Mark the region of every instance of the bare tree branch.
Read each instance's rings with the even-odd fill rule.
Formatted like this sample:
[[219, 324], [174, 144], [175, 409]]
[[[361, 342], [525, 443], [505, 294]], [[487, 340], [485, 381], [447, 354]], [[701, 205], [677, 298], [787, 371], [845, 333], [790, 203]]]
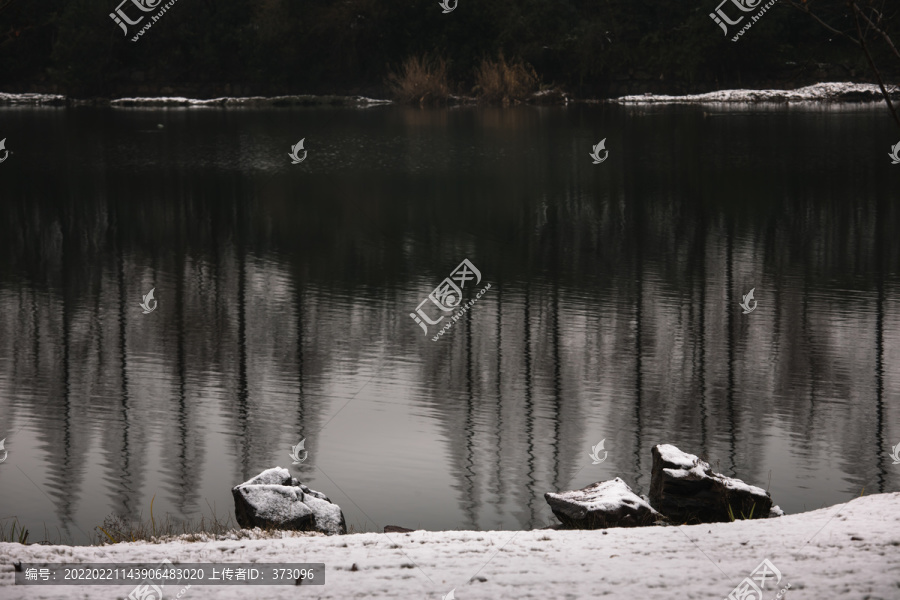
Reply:
[[[883, 30], [877, 26], [864, 14], [860, 12], [860, 16], [868, 23], [872, 30], [881, 35], [894, 54], [900, 59], [900, 53], [894, 45], [889, 35]], [[872, 10], [882, 17], [881, 13], [877, 11], [873, 8]]]
[[[788, 4], [808, 15], [827, 30], [848, 40], [859, 47], [863, 52], [876, 79], [883, 97], [896, 123], [900, 128], [900, 119], [885, 85], [882, 77], [869, 51], [860, 21], [861, 17], [866, 23], [868, 28], [882, 37], [894, 53], [900, 59], [900, 54], [887, 33], [873, 22], [859, 7], [856, 0], [847, 0], [847, 5], [853, 13], [856, 27], [857, 38], [833, 27], [820, 18], [810, 10], [808, 5], [799, 3], [794, 0], [788, 0]], [[877, 16], [877, 20], [881, 22], [882, 13], [873, 7], [872, 9]]]
[[[890, 97], [884, 85], [883, 79], [870, 54], [861, 29], [860, 18], [861, 11], [858, 6], [855, 0], [848, 0], [848, 5], [853, 12], [860, 43], [867, 59], [878, 81], [879, 86], [883, 95], [896, 123], [900, 128], [900, 116], [898, 116]], [[870, 23], [872, 22], [865, 19]]]
[[804, 4], [800, 4], [792, 0], [788, 0], [788, 3], [795, 8], [807, 14], [825, 28], [835, 34], [844, 37], [856, 45], [861, 46], [860, 41], [846, 33], [834, 28], [810, 11], [808, 6]]

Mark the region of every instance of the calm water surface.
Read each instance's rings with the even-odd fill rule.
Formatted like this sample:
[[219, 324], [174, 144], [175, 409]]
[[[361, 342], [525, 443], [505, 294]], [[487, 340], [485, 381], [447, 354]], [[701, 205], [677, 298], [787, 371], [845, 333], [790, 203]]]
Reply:
[[[0, 468], [0, 518], [16, 517], [33, 535], [86, 544], [108, 514], [137, 518], [168, 514], [174, 521], [232, 513], [231, 487], [270, 466], [290, 467], [295, 476], [340, 504], [354, 530], [378, 530], [388, 524], [430, 529], [522, 529], [552, 521], [542, 494], [620, 476], [639, 493], [648, 492], [652, 445], [669, 442], [708, 458], [719, 471], [767, 488], [788, 514], [830, 505], [861, 494], [900, 490], [900, 470], [886, 454], [900, 439], [900, 213], [896, 191], [900, 171], [885, 155], [896, 140], [883, 107], [573, 107], [565, 108], [459, 109], [189, 109], [3, 108], [0, 131], [13, 155], [0, 166], [0, 431], [9, 454]], [[466, 257], [492, 287], [448, 333], [433, 343], [408, 315]], [[305, 437], [308, 460], [292, 467], [289, 449]], [[287, 152], [304, 137], [307, 160], [292, 166]], [[604, 137], [610, 156], [594, 166], [588, 153]], [[745, 316], [738, 303], [752, 287], [759, 307]], [[146, 316], [138, 305], [152, 287], [159, 307]], [[594, 466], [588, 453], [602, 439], [609, 459]]]

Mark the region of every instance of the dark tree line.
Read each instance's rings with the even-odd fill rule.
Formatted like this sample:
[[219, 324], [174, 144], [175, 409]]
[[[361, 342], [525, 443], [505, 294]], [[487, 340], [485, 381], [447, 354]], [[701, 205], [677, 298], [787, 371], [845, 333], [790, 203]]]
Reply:
[[[119, 0], [49, 0], [39, 3], [22, 0], [0, 0], [0, 85], [4, 91], [53, 91], [79, 96], [108, 96], [130, 91], [196, 90], [202, 93], [383, 93], [386, 76], [412, 55], [444, 59], [457, 92], [469, 92], [473, 71], [482, 60], [503, 55], [532, 64], [544, 84], [558, 86], [578, 96], [598, 96], [647, 91], [690, 92], [737, 86], [801, 85], [823, 80], [874, 81], [867, 58], [853, 41], [835, 31], [857, 34], [853, 11], [845, 0], [778, 1], [738, 42], [730, 41], [739, 25], [726, 35], [710, 17], [719, 0], [686, 3], [656, 0], [494, 0], [490, 2], [460, 1], [454, 12], [443, 14], [436, 0], [179, 0], [136, 42], [130, 41], [144, 23], [130, 27], [128, 36], [110, 17]], [[868, 48], [890, 82], [895, 81], [900, 64], [884, 37], [873, 31], [862, 31], [871, 40]], [[900, 6], [886, 6], [884, 0], [857, 1], [863, 10], [879, 9], [881, 31], [900, 39]], [[811, 9], [834, 29], [830, 30], [792, 4]], [[122, 8], [135, 18], [143, 14], [129, 2]], [[723, 8], [736, 16], [741, 14], [730, 2]]]

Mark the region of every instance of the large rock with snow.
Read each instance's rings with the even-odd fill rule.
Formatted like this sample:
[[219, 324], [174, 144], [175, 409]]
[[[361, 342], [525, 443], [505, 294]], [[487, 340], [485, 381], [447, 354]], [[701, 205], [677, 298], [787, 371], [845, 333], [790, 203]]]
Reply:
[[345, 520], [341, 509], [322, 493], [310, 489], [291, 476], [287, 469], [276, 467], [265, 471], [232, 489], [235, 506], [235, 513], [238, 524], [243, 528], [249, 529], [254, 527], [304, 531], [318, 531], [328, 534], [346, 534]]
[[664, 444], [655, 446], [652, 450], [653, 460], [649, 498], [651, 506], [671, 520], [681, 523], [729, 522], [733, 519], [752, 518], [765, 518], [780, 511], [774, 511], [771, 497], [765, 490], [745, 483], [741, 480], [714, 473], [709, 464], [694, 455], [683, 452], [673, 445]]
[[583, 489], [558, 493], [546, 492], [545, 497], [553, 512], [566, 528], [581, 529], [601, 529], [611, 527], [630, 527], [652, 525], [655, 521], [663, 519], [661, 515], [639, 496], [635, 494], [623, 480], [618, 477], [612, 480], [594, 483]]

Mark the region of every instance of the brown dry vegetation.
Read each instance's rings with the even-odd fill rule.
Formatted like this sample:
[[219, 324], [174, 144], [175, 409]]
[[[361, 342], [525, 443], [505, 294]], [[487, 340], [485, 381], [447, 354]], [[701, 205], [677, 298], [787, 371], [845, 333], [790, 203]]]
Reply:
[[394, 99], [401, 103], [425, 105], [430, 104], [441, 104], [446, 102], [450, 94], [448, 85], [446, 64], [443, 59], [429, 60], [427, 58], [409, 57], [403, 64], [399, 73], [395, 72], [390, 73], [387, 79], [387, 84]]
[[539, 88], [539, 79], [534, 69], [521, 60], [507, 63], [502, 53], [497, 61], [483, 60], [480, 66], [476, 71], [476, 84], [474, 91], [481, 101], [506, 104], [517, 101], [524, 101], [530, 98]]
[[[534, 94], [540, 88], [540, 79], [532, 67], [520, 59], [508, 62], [501, 53], [498, 60], [483, 60], [474, 73], [475, 86], [472, 91], [479, 101], [494, 104], [507, 104], [532, 100]], [[442, 59], [431, 60], [426, 57], [409, 57], [402, 65], [399, 71], [390, 73], [386, 82], [394, 100], [400, 103], [426, 105], [445, 104], [450, 96], [450, 86], [448, 80], [446, 62]]]

